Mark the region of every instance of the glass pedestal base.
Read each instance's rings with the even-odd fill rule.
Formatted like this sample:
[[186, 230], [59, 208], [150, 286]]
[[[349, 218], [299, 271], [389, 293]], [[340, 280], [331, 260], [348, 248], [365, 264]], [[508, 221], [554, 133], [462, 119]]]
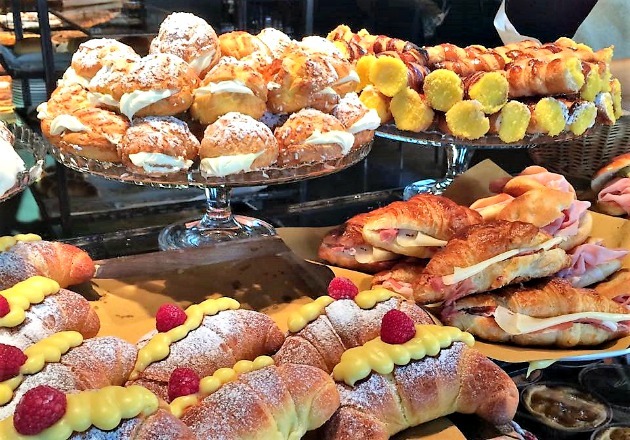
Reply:
[[439, 195], [443, 193], [454, 180], [451, 178], [444, 178], [440, 179], [427, 179], [415, 182], [406, 186], [403, 192], [403, 197], [405, 201], [416, 195], [425, 193]]

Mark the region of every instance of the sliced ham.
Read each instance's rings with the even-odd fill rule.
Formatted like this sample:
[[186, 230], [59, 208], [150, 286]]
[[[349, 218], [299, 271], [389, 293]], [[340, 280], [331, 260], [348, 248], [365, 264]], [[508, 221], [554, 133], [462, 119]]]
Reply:
[[613, 298], [612, 300], [628, 308], [630, 308], [630, 294], [622, 294], [624, 295], [619, 295]]
[[[563, 175], [547, 171], [545, 168], [538, 166], [531, 166], [524, 169], [518, 176], [527, 176], [549, 188], [571, 193], [575, 196], [575, 191], [571, 184], [566, 179]], [[489, 186], [490, 191], [496, 193], [500, 193], [511, 178], [502, 178], [492, 181]]]
[[404, 296], [408, 298], [413, 298], [413, 289], [410, 283], [398, 281], [393, 278], [389, 278], [382, 283], [382, 286], [387, 289], [391, 290]]
[[616, 203], [630, 215], [630, 178], [620, 178], [622, 179], [615, 180], [598, 194], [598, 200], [605, 202], [612, 202]]
[[610, 261], [615, 260], [619, 260], [625, 257], [629, 251], [622, 249], [613, 249], [607, 248], [599, 244], [587, 243], [576, 247], [570, 252], [572, 263], [570, 267], [559, 272], [558, 276], [565, 278], [578, 277], [584, 275], [588, 270]]
[[378, 231], [380, 239], [385, 242], [390, 242], [394, 241], [398, 234], [398, 229], [392, 228], [388, 229], [382, 229]]
[[568, 209], [563, 211], [563, 215], [548, 225], [542, 228], [546, 232], [554, 236], [572, 237], [578, 233], [580, 219], [581, 219], [591, 205], [591, 202], [585, 201], [575, 200]]

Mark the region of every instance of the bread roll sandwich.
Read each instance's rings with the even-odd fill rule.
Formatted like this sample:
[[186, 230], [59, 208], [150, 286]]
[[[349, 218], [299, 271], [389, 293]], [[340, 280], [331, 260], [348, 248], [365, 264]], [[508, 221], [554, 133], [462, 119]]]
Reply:
[[599, 210], [607, 214], [615, 216], [622, 216], [630, 214], [630, 153], [626, 153], [615, 158], [608, 164], [602, 168], [596, 173], [591, 182], [591, 187], [597, 194], [597, 206]]
[[520, 345], [533, 346], [557, 346], [561, 347], [594, 346], [610, 340], [621, 338], [630, 334], [630, 314], [623, 306], [598, 294], [594, 290], [575, 288], [568, 281], [557, 278], [553, 278], [528, 287], [509, 287], [496, 292], [472, 296], [462, 299], [443, 309], [441, 317], [446, 324], [465, 329], [477, 337], [494, 342], [509, 342]]

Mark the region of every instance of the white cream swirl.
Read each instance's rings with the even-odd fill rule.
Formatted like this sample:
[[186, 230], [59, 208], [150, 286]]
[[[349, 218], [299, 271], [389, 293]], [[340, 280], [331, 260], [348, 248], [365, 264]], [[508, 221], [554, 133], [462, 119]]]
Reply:
[[309, 145], [336, 144], [340, 145], [343, 155], [347, 155], [353, 146], [354, 140], [354, 135], [345, 131], [341, 131], [335, 130], [323, 133], [316, 129], [315, 132], [304, 141], [304, 144]]
[[103, 93], [95, 92], [88, 92], [88, 99], [91, 104], [97, 106], [100, 104], [110, 107], [119, 108], [120, 104], [112, 95]]
[[251, 171], [253, 163], [256, 159], [264, 153], [264, 150], [257, 153], [252, 153], [222, 156], [211, 158], [203, 158], [200, 163], [200, 171], [204, 177], [223, 177], [235, 173]]
[[129, 156], [130, 161], [136, 166], [143, 168], [146, 173], [175, 173], [182, 170], [186, 170], [192, 165], [193, 161], [191, 160], [187, 160], [183, 157], [176, 157], [160, 153], [144, 152], [137, 153], [131, 154]]
[[348, 128], [348, 132], [354, 134], [366, 130], [374, 130], [381, 125], [381, 121], [377, 111], [371, 108], [368, 112], [355, 122]]
[[120, 101], [120, 111], [131, 120], [138, 111], [163, 99], [166, 99], [178, 92], [175, 90], [153, 90], [149, 91], [137, 90], [130, 93], [123, 94]]
[[238, 80], [227, 80], [225, 81], [221, 81], [217, 83], [212, 82], [205, 86], [200, 87], [194, 91], [196, 95], [230, 93], [243, 94], [254, 95], [253, 91], [245, 85], [242, 81]]
[[66, 131], [77, 132], [83, 132], [88, 131], [88, 127], [81, 123], [79, 119], [73, 116], [65, 114], [63, 114], [54, 118], [51, 123], [50, 128], [50, 133], [53, 135], [60, 135]]

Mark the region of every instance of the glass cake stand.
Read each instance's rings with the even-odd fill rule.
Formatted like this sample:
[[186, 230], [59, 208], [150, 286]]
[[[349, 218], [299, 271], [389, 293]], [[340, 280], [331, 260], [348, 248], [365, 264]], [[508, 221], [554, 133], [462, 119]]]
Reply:
[[353, 149], [349, 154], [339, 159], [305, 164], [294, 167], [274, 167], [263, 170], [242, 173], [221, 177], [203, 177], [199, 169], [199, 160], [186, 172], [176, 173], [166, 177], [152, 177], [131, 172], [123, 165], [109, 162], [103, 162], [78, 156], [71, 151], [51, 145], [51, 150], [56, 160], [74, 170], [126, 183], [162, 188], [183, 188], [196, 187], [205, 190], [207, 205], [206, 212], [200, 220], [184, 223], [177, 223], [167, 226], [159, 235], [159, 245], [162, 250], [204, 246], [224, 241], [275, 234], [274, 228], [266, 222], [252, 217], [233, 215], [230, 206], [230, 188], [297, 182], [336, 173], [355, 164], [366, 157], [371, 149], [372, 141]]
[[496, 135], [488, 135], [476, 140], [466, 140], [436, 131], [414, 132], [400, 130], [393, 124], [384, 124], [376, 132], [377, 136], [392, 140], [414, 144], [426, 147], [445, 148], [447, 160], [447, 169], [444, 177], [437, 179], [427, 179], [411, 183], [405, 187], [403, 195], [406, 200], [417, 194], [422, 193], [440, 194], [444, 192], [457, 176], [465, 172], [469, 168], [475, 149], [517, 149], [532, 148], [539, 145], [569, 140], [578, 137], [571, 133], [563, 133], [553, 137], [540, 134], [528, 134], [520, 141], [513, 143], [505, 143]]
[[41, 178], [44, 166], [45, 158], [47, 151], [47, 146], [41, 137], [32, 131], [27, 126], [11, 123], [6, 125], [15, 137], [14, 148], [25, 164], [25, 170], [19, 173], [16, 177], [15, 184], [3, 194], [0, 195], [0, 202], [3, 202], [20, 193], [32, 184]]

